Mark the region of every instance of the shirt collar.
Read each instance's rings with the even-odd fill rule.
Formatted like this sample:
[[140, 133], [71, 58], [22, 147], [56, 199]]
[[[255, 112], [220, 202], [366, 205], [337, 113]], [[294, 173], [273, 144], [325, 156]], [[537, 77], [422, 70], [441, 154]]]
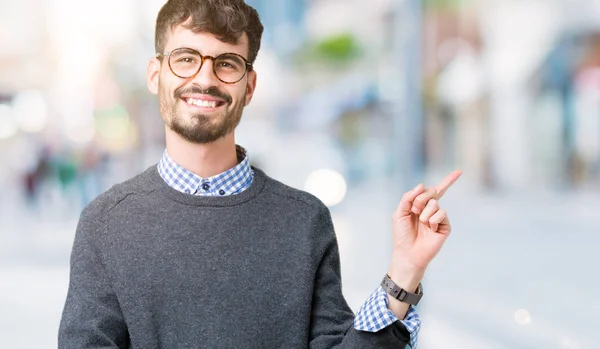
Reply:
[[205, 178], [199, 176], [186, 169], [173, 161], [165, 150], [161, 159], [158, 165], [158, 171], [160, 175], [167, 184], [174, 189], [183, 193], [195, 195], [210, 196], [221, 196], [237, 194], [245, 190], [251, 185], [253, 178], [253, 173], [246, 150], [240, 146], [236, 146], [236, 151], [238, 159], [238, 164], [232, 168], [217, 175]]

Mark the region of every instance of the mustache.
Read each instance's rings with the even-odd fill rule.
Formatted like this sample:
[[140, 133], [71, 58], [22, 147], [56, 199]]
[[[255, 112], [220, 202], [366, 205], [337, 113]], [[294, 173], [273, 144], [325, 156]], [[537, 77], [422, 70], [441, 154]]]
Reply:
[[182, 95], [187, 94], [202, 94], [209, 95], [223, 100], [230, 105], [232, 102], [232, 97], [228, 94], [219, 90], [215, 87], [210, 87], [206, 89], [203, 89], [198, 86], [194, 85], [195, 86], [177, 88], [174, 92], [174, 96], [179, 99]]

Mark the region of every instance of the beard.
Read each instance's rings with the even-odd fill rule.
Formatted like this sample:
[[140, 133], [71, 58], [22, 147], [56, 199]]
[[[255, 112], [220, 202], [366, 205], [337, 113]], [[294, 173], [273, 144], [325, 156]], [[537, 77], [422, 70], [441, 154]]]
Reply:
[[[192, 86], [187, 88], [179, 88], [175, 90], [172, 98], [165, 89], [159, 87], [159, 95], [160, 111], [166, 125], [173, 131], [191, 143], [204, 144], [213, 142], [233, 132], [240, 122], [244, 106], [244, 104], [240, 102], [233, 104], [231, 96], [213, 87], [203, 90], [196, 86]], [[218, 114], [214, 113], [209, 116], [204, 114], [191, 112], [187, 119], [182, 111], [179, 102], [183, 103], [180, 97], [187, 93], [204, 94], [213, 96], [221, 99], [226, 103]], [[226, 110], [227, 106], [231, 106], [231, 110]]]

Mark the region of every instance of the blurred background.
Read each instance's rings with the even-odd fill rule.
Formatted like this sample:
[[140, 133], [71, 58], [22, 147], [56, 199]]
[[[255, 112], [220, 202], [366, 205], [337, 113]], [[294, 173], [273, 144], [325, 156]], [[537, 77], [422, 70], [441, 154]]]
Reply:
[[[600, 0], [247, 0], [259, 13], [266, 29], [257, 62], [258, 90], [237, 131], [237, 142], [248, 149], [252, 162], [286, 184], [314, 193], [331, 208], [340, 245], [345, 296], [356, 311], [387, 271], [391, 249], [391, 215], [402, 193], [420, 182], [435, 184], [454, 168], [463, 169], [464, 175], [442, 200], [453, 222], [453, 234], [426, 274], [424, 299], [417, 308], [423, 319], [419, 348], [600, 348], [597, 330], [600, 323], [599, 273], [600, 204]], [[101, 192], [156, 163], [164, 150], [163, 129], [156, 98], [145, 89], [145, 65], [154, 52], [154, 20], [164, 0], [108, 0], [92, 2], [69, 0], [0, 0], [0, 333], [3, 348], [55, 348], [59, 321], [68, 285], [69, 256], [77, 221], [82, 208]]]

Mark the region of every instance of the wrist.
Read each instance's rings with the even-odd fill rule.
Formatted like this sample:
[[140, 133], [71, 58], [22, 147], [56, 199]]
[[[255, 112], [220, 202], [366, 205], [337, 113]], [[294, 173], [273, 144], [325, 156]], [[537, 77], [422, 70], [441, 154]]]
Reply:
[[397, 285], [390, 279], [388, 275], [385, 275], [381, 282], [381, 287], [385, 290], [388, 295], [388, 301], [390, 298], [401, 302], [415, 306], [417, 306], [423, 295], [423, 291], [421, 283], [415, 292], [411, 292], [402, 288]]
[[[414, 293], [418, 293], [417, 290], [425, 272], [419, 268], [407, 267], [404, 264], [396, 265], [392, 263], [387, 274], [389, 276], [393, 283], [407, 292]], [[395, 314], [398, 319], [404, 319], [409, 309], [410, 305], [409, 303], [398, 300], [395, 295], [389, 294], [389, 290], [382, 286], [387, 294], [388, 304], [388, 308]]]
[[407, 261], [402, 259], [392, 259], [392, 263], [391, 263], [387, 273], [391, 279], [395, 283], [400, 287], [410, 292], [415, 292], [424, 277], [425, 269], [413, 265]]

